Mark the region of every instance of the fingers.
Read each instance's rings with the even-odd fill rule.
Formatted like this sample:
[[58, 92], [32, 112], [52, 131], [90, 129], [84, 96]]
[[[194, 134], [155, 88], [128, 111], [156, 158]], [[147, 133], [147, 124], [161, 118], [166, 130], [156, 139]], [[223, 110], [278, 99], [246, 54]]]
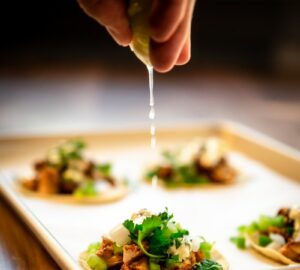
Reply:
[[[176, 65], [182, 65], [188, 62], [190, 58], [190, 44], [191, 22], [194, 5], [196, 0], [153, 0], [153, 7], [150, 19], [151, 36], [150, 51], [150, 59], [154, 69], [160, 72], [166, 72], [172, 69]], [[117, 43], [124, 46], [128, 46], [132, 39], [132, 34], [127, 15], [126, 0], [78, 0], [79, 4], [86, 13], [104, 26]]]
[[129, 45], [131, 41], [131, 33], [125, 33], [124, 35], [124, 31], [120, 31], [119, 29], [115, 29], [114, 27], [106, 27], [107, 30], [113, 39], [120, 45], [125, 47]]
[[186, 31], [184, 22], [183, 24], [182, 22], [181, 24], [176, 31], [172, 37], [166, 42], [162, 43], [158, 43], [154, 41], [151, 41], [150, 50], [150, 56], [151, 62], [154, 68], [159, 72], [167, 72], [172, 69], [176, 62], [179, 56], [184, 44], [183, 45], [184, 39], [183, 41], [182, 36], [185, 36], [185, 31]]
[[150, 46], [150, 56], [151, 62], [156, 71], [161, 72], [167, 72], [172, 69], [176, 65], [182, 65], [188, 62], [190, 58], [190, 38], [191, 26], [192, 14], [194, 6], [195, 0], [189, 0], [187, 7], [184, 17], [171, 37], [167, 41], [160, 43], [152, 39]]
[[187, 63], [188, 62], [189, 62], [191, 55], [190, 51], [191, 51], [190, 47], [191, 47], [190, 37], [188, 37], [182, 49], [176, 62], [176, 65], [183, 65]]
[[153, 10], [151, 14], [150, 21], [150, 26], [152, 35], [151, 36], [154, 41], [159, 42], [166, 42], [174, 33], [178, 27], [183, 18], [185, 14], [187, 3], [188, 0], [155, 0], [154, 3]]
[[129, 24], [127, 16], [127, 9], [126, 4], [124, 0], [78, 0], [81, 7], [88, 15], [96, 20], [100, 24], [106, 27], [106, 28], [110, 34], [119, 45], [127, 46], [131, 41], [132, 37], [132, 33]]

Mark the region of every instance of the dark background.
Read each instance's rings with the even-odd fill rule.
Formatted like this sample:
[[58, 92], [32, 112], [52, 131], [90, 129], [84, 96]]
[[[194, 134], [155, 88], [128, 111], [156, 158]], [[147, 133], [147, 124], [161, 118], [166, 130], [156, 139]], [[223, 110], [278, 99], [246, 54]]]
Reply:
[[[294, 77], [300, 76], [300, 1], [293, 1], [285, 0], [281, 1], [221, 0], [197, 0], [193, 24], [192, 39], [192, 60], [188, 68], [201, 67], [221, 67], [247, 70], [251, 72], [259, 72]], [[10, 68], [45, 65], [65, 63], [63, 65], [85, 63], [109, 64], [110, 65], [126, 63], [126, 67], [135, 66], [137, 61], [126, 49], [121, 48], [113, 42], [104, 29], [82, 12], [75, 0], [53, 0], [51, 1], [6, 1], [1, 4], [1, 13], [0, 24], [1, 34], [0, 55], [2, 71]]]

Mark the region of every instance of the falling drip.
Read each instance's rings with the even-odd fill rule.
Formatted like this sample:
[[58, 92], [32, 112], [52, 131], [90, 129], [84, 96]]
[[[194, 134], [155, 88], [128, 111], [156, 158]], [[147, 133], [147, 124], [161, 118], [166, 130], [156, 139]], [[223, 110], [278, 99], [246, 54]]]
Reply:
[[149, 78], [149, 87], [150, 95], [150, 99], [149, 106], [150, 104], [149, 118], [150, 120], [154, 120], [155, 118], [154, 100], [153, 87], [153, 67], [149, 66], [147, 66]]
[[154, 149], [155, 149], [156, 145], [156, 129], [154, 124], [152, 123], [150, 127], [151, 143], [151, 148]]
[[150, 98], [150, 107], [154, 107], [154, 102], [153, 87], [153, 67], [149, 66], [147, 66], [149, 78], [149, 82]]
[[150, 120], [154, 120], [155, 118], [155, 111], [154, 106], [151, 106], [150, 104], [149, 118]]
[[[147, 66], [149, 78], [149, 83], [150, 99], [149, 106], [150, 104], [149, 119], [151, 120], [150, 133], [151, 137], [150, 141], [151, 149], [153, 149], [153, 151], [156, 147], [156, 130], [154, 122], [155, 118], [154, 98], [153, 89], [153, 67], [149, 66]], [[154, 189], [157, 185], [157, 181], [158, 179], [156, 175], [154, 175], [152, 179], [152, 186]]]
[[155, 125], [153, 124], [151, 124], [150, 129], [150, 133], [151, 135], [155, 135], [156, 131]]
[[154, 188], [154, 190], [157, 186], [158, 179], [157, 175], [154, 175], [152, 178], [152, 188]]

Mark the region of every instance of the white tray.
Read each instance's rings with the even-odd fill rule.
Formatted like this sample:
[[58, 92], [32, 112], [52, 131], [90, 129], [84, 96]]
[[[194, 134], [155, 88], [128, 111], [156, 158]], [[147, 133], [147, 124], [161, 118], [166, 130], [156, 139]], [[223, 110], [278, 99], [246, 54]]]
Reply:
[[230, 161], [247, 175], [245, 180], [237, 184], [225, 187], [204, 187], [190, 190], [180, 189], [171, 191], [160, 188], [154, 190], [148, 185], [137, 186], [144, 165], [154, 158], [149, 146], [149, 134], [147, 130], [116, 131], [98, 134], [85, 134], [78, 136], [86, 140], [89, 146], [87, 155], [99, 161], [113, 161], [116, 174], [128, 176], [133, 187], [131, 193], [125, 199], [111, 204], [93, 205], [63, 204], [30, 198], [19, 194], [12, 188], [16, 176], [27, 172], [33, 161], [43, 156], [47, 148], [60, 140], [75, 137], [71, 135], [0, 138], [0, 162], [1, 166], [0, 189], [9, 202], [37, 236], [51, 255], [63, 269], [80, 269], [77, 260], [79, 255], [91, 242], [95, 242], [117, 224], [129, 217], [131, 213], [146, 207], [153, 211], [163, 210], [165, 206], [174, 214], [176, 219], [194, 235], [202, 235], [210, 241], [217, 241], [216, 246], [228, 260], [232, 270], [276, 269], [277, 264], [253, 252], [237, 250], [228, 240], [230, 236], [235, 235], [237, 226], [254, 220], [262, 213], [273, 214], [281, 207], [300, 203], [300, 154], [296, 151], [254, 131], [237, 124], [229, 123], [202, 123], [202, 124], [178, 128], [158, 129], [158, 148], [163, 149], [182, 145], [197, 136], [218, 136], [227, 141], [232, 150]]

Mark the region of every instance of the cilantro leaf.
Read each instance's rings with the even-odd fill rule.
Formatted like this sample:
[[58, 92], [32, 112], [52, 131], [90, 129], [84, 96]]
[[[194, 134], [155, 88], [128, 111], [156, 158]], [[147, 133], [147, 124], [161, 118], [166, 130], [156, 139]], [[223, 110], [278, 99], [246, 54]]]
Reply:
[[158, 254], [167, 254], [167, 252], [170, 246], [172, 246], [175, 242], [175, 244], [177, 248], [179, 247], [184, 236], [189, 234], [188, 231], [180, 228], [178, 228], [175, 232], [166, 226], [162, 227], [164, 228], [154, 230], [152, 237], [149, 240], [149, 249], [151, 253]]
[[140, 231], [139, 232], [138, 237], [138, 241], [142, 241], [143, 240], [157, 228], [161, 228], [160, 227], [162, 224], [162, 219], [158, 216], [152, 215], [151, 217], [147, 217], [142, 223], [142, 227]]
[[212, 260], [206, 259], [202, 261], [194, 265], [193, 265], [192, 269], [195, 270], [223, 270], [222, 264], [221, 266], [218, 262]]
[[166, 253], [169, 247], [172, 243], [172, 241], [170, 237], [171, 234], [167, 228], [163, 228], [165, 229], [156, 229], [153, 233], [152, 237], [149, 240], [149, 251], [154, 254], [162, 254]]
[[162, 224], [162, 220], [160, 216], [158, 216], [152, 215], [151, 217], [147, 217], [143, 222], [141, 228], [138, 233], [138, 238], [137, 243], [143, 252], [145, 254], [150, 257], [155, 258], [160, 258], [164, 257], [164, 256], [152, 254], [147, 252], [145, 249], [143, 244], [142, 241], [148, 236], [156, 229], [160, 228]]
[[122, 225], [129, 231], [130, 235], [129, 235], [132, 240], [137, 240], [136, 234], [136, 230], [134, 222], [131, 220], [125, 220]]
[[[167, 208], [165, 211], [157, 215], [153, 215], [145, 218], [141, 224], [136, 224], [131, 220], [126, 220], [123, 224], [124, 227], [128, 229], [131, 240], [137, 243], [137, 244], [143, 252], [147, 256], [154, 259], [160, 259], [168, 257], [168, 253], [167, 252], [170, 246], [176, 243], [176, 239], [180, 243], [184, 235], [188, 235], [188, 231], [183, 229], [177, 224], [174, 223], [174, 228], [170, 229], [168, 225], [170, 221], [173, 217], [173, 215], [168, 213]], [[146, 250], [144, 246], [144, 241], [146, 241], [149, 248]]]
[[167, 207], [165, 210], [165, 211], [157, 215], [161, 218], [162, 221], [166, 223], [166, 222], [170, 221], [173, 217], [173, 214], [169, 214], [168, 211]]

